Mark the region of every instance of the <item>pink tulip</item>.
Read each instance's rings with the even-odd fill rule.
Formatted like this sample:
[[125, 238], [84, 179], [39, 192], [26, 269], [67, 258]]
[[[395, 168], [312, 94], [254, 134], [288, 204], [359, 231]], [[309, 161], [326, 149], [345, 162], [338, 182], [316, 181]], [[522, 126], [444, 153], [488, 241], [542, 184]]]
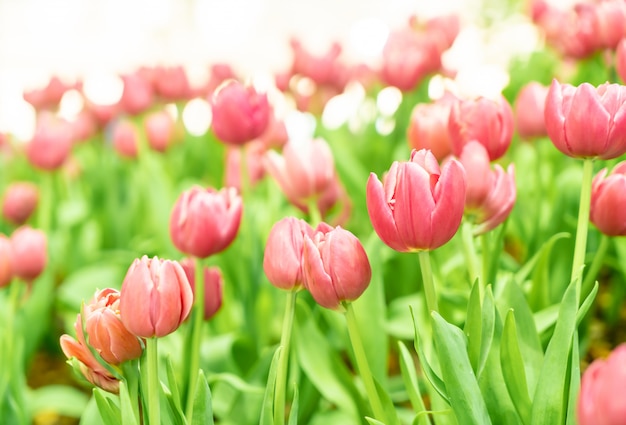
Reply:
[[37, 110], [50, 109], [56, 108], [59, 104], [64, 94], [70, 87], [70, 86], [61, 81], [58, 77], [52, 76], [45, 87], [25, 91], [23, 94], [23, 98]]
[[139, 137], [138, 130], [130, 120], [122, 119], [116, 122], [112, 130], [112, 143], [115, 150], [120, 156], [128, 158], [136, 158], [138, 154], [138, 149]]
[[382, 183], [373, 172], [368, 179], [366, 197], [369, 216], [374, 229], [383, 242], [397, 251], [404, 252], [432, 250], [444, 244], [451, 239], [459, 228], [463, 215], [466, 193], [466, 180], [464, 168], [458, 161], [450, 159], [441, 170], [438, 163], [432, 152], [426, 150], [414, 151], [409, 162], [394, 162]]
[[237, 234], [242, 216], [242, 200], [235, 188], [224, 188], [219, 191], [212, 188], [204, 189], [197, 186], [183, 192], [175, 204], [170, 219], [170, 235], [175, 246], [183, 253], [197, 257], [204, 258], [222, 251], [230, 245]]
[[241, 166], [242, 154], [246, 163], [248, 184], [253, 186], [263, 178], [265, 174], [265, 170], [263, 166], [262, 159], [266, 149], [264, 143], [259, 140], [253, 140], [242, 148], [237, 146], [226, 146], [226, 158], [224, 184], [228, 187], [233, 187], [241, 191], [242, 165]]
[[73, 135], [71, 131], [71, 125], [67, 122], [50, 114], [46, 114], [39, 117], [33, 137], [26, 147], [26, 154], [31, 164], [40, 169], [50, 171], [60, 168], [69, 156], [73, 145]]
[[145, 76], [138, 72], [123, 76], [124, 87], [123, 89], [122, 96], [119, 102], [122, 109], [127, 113], [131, 115], [136, 115], [145, 111], [153, 105], [154, 99], [154, 91], [151, 82], [144, 77]]
[[547, 135], [544, 116], [545, 102], [549, 88], [536, 81], [531, 81], [523, 87], [518, 94], [515, 104], [515, 110], [516, 128], [519, 135], [524, 139], [530, 139], [538, 137], [543, 137]]
[[590, 220], [601, 232], [609, 236], [626, 236], [626, 162], [621, 162], [616, 165], [611, 174], [607, 176], [607, 168], [600, 171], [593, 180], [592, 189]]
[[500, 95], [497, 100], [481, 97], [476, 99], [460, 100], [453, 105], [449, 117], [449, 128], [453, 152], [456, 156], [460, 155], [465, 144], [473, 140], [478, 141], [486, 147], [491, 161], [498, 159], [504, 155], [511, 143], [514, 125], [512, 108], [504, 97]]
[[167, 101], [171, 101], [173, 102], [188, 99], [191, 92], [189, 81], [185, 69], [181, 66], [174, 66], [168, 67], [160, 66], [153, 69], [151, 73], [152, 81], [154, 85], [155, 92], [161, 97]]
[[42, 273], [46, 266], [47, 262], [47, 238], [43, 231], [26, 226], [22, 226], [13, 232], [11, 236], [13, 272], [15, 276], [29, 282], [35, 279]]
[[0, 288], [7, 286], [11, 282], [13, 278], [12, 251], [12, 245], [10, 239], [5, 235], [0, 233]]
[[314, 230], [308, 223], [303, 220], [292, 217], [287, 217], [275, 223], [271, 230], [267, 240], [264, 255], [263, 265], [264, 271], [270, 283], [278, 288], [286, 290], [299, 290], [303, 284], [302, 257], [304, 241], [305, 236], [313, 237]]
[[484, 146], [476, 141], [466, 144], [460, 157], [460, 161], [466, 171], [467, 185], [465, 213], [477, 225], [474, 231], [475, 234], [483, 234], [501, 224], [509, 215], [515, 203], [516, 197], [516, 190], [513, 164], [509, 165], [506, 174], [500, 165], [496, 164], [492, 171], [488, 154]]
[[616, 49], [615, 62], [615, 69], [622, 82], [626, 82], [626, 37], [618, 45]]
[[240, 145], [259, 137], [265, 130], [268, 124], [270, 108], [266, 95], [258, 93], [252, 86], [246, 86], [235, 80], [228, 80], [221, 85], [212, 96], [211, 103], [213, 115], [212, 120], [212, 127], [216, 137], [224, 143]]
[[15, 182], [10, 184], [7, 188], [3, 198], [2, 213], [5, 219], [13, 224], [20, 225], [24, 224], [32, 214], [37, 206], [39, 197], [39, 190], [35, 184], [28, 182]]
[[577, 407], [578, 425], [624, 425], [626, 418], [626, 403], [624, 403], [624, 382], [626, 382], [626, 344], [622, 344], [613, 350], [606, 360], [597, 359], [587, 368], [582, 377]]
[[170, 115], [165, 111], [157, 111], [149, 114], [145, 117], [144, 126], [146, 136], [149, 146], [154, 150], [160, 152], [165, 152], [173, 140], [174, 134], [174, 121]]
[[[203, 271], [204, 285], [204, 320], [210, 320], [221, 308], [223, 300], [223, 291], [224, 279], [221, 270], [217, 267], [205, 267]], [[193, 258], [185, 258], [180, 262], [190, 283], [190, 284], [195, 297], [195, 279], [196, 265]]]
[[322, 222], [317, 228], [313, 238], [305, 234], [304, 241], [302, 267], [305, 286], [319, 305], [329, 309], [339, 309], [342, 302], [355, 301], [367, 288], [371, 279], [371, 267], [366, 253], [359, 239], [348, 231], [338, 226], [334, 228]]
[[193, 301], [193, 295], [191, 287], [184, 270], [178, 262], [144, 256], [140, 259], [136, 259], [130, 267], [124, 279], [121, 290], [119, 307], [122, 322], [131, 333], [142, 338], [161, 337], [174, 332], [187, 317], [192, 307]]
[[450, 136], [448, 130], [448, 123], [452, 102], [448, 96], [438, 101], [431, 103], [419, 103], [413, 108], [407, 132], [407, 139], [411, 148], [416, 150], [427, 149], [431, 151], [436, 158], [440, 161], [452, 153], [452, 149]]
[[269, 151], [264, 158], [264, 164], [267, 171], [277, 182], [288, 199], [293, 203], [308, 203], [308, 201], [319, 197], [333, 181], [335, 174], [334, 160], [331, 149], [325, 140], [319, 138], [314, 140], [290, 141], [284, 146], [282, 156], [274, 151]]
[[595, 88], [588, 83], [584, 83], [577, 87], [567, 84], [560, 84], [554, 79], [547, 96], [544, 114], [547, 132], [557, 149], [569, 156], [585, 158], [598, 157], [604, 159], [612, 159], [626, 153], [626, 87], [616, 84], [603, 84]]
[[345, 82], [344, 66], [338, 61], [342, 51], [341, 45], [336, 42], [332, 43], [328, 50], [324, 53], [320, 55], [315, 55], [306, 50], [298, 40], [292, 39], [290, 42], [293, 52], [293, 61], [291, 71], [292, 75], [299, 75], [310, 78], [317, 86], [331, 86], [341, 89], [345, 86]]

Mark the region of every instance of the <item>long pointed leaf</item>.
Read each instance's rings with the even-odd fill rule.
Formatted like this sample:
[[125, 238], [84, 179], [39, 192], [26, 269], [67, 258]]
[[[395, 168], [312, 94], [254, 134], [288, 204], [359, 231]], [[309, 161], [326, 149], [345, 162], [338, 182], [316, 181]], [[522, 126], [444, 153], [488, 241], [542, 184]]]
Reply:
[[518, 343], [518, 338], [513, 310], [509, 310], [506, 316], [500, 345], [501, 365], [505, 383], [512, 401], [522, 421], [525, 425], [529, 424], [531, 408], [531, 404], [526, 377], [524, 363]]
[[278, 362], [279, 357], [282, 347], [278, 346], [273, 356], [268, 376], [266, 389], [263, 401], [259, 425], [273, 425], [274, 421], [273, 417], [274, 401], [275, 388]]
[[[405, 388], [412, 406], [415, 412], [416, 416], [426, 411], [424, 403], [419, 389], [419, 385], [414, 363], [410, 353], [402, 341], [398, 341], [400, 368]], [[422, 415], [417, 423], [420, 425], [429, 425], [430, 421], [427, 415]]]

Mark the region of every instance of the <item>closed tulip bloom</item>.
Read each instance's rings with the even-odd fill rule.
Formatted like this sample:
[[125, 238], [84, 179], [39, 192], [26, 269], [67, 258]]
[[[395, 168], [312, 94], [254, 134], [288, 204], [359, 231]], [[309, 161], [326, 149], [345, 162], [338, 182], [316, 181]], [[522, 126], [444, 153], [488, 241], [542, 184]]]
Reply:
[[319, 138], [311, 140], [290, 141], [284, 146], [282, 155], [270, 150], [264, 157], [264, 165], [267, 171], [277, 182], [288, 199], [294, 203], [306, 203], [310, 200], [319, 197], [333, 181], [335, 174], [334, 159], [328, 143], [324, 139]]
[[43, 231], [26, 226], [22, 226], [13, 232], [11, 236], [13, 272], [15, 276], [27, 281], [31, 281], [37, 278], [43, 271], [47, 263], [47, 238]]
[[266, 95], [259, 93], [251, 86], [246, 86], [235, 80], [227, 80], [214, 93], [211, 100], [212, 112], [212, 127], [216, 137], [224, 143], [240, 145], [250, 141], [262, 135], [268, 125], [270, 110], [269, 102]]
[[460, 160], [466, 172], [467, 182], [467, 190], [465, 212], [475, 225], [474, 234], [483, 234], [501, 224], [509, 215], [516, 201], [516, 190], [513, 164], [509, 165], [506, 173], [498, 163], [492, 171], [488, 154], [483, 145], [477, 142], [470, 142], [465, 147], [461, 155]]
[[595, 360], [587, 369], [582, 376], [581, 384], [577, 407], [577, 417], [579, 425], [623, 425], [626, 421], [626, 403], [624, 403], [624, 382], [626, 382], [626, 344], [622, 344], [613, 350], [606, 360], [600, 359]]
[[205, 189], [198, 186], [195, 186], [181, 194], [174, 206], [170, 219], [170, 235], [175, 246], [181, 251], [186, 254], [201, 258], [205, 258], [222, 251], [230, 245], [237, 234], [241, 220], [243, 207], [242, 200], [235, 188], [224, 188], [218, 191], [212, 188]]
[[603, 84], [595, 88], [588, 83], [584, 83], [577, 87], [567, 84], [562, 84], [553, 79], [547, 96], [545, 108], [545, 122], [548, 135], [557, 149], [571, 157], [612, 159], [626, 153], [626, 87], [616, 84]]
[[367, 209], [374, 229], [383, 242], [393, 249], [402, 252], [432, 250], [448, 242], [459, 228], [463, 215], [466, 193], [466, 180], [464, 168], [457, 160], [451, 159], [440, 169], [438, 162], [432, 153], [426, 150], [413, 151], [409, 162], [394, 162], [381, 182], [375, 174], [371, 173], [367, 183]]
[[452, 101], [447, 98], [431, 103], [422, 103], [418, 104], [413, 108], [407, 133], [407, 139], [411, 148], [419, 150], [424, 149], [430, 150], [436, 158], [440, 161], [452, 153], [452, 149], [450, 136], [448, 130], [448, 122]]
[[138, 154], [138, 144], [139, 136], [138, 131], [134, 124], [128, 120], [122, 119], [116, 122], [112, 130], [112, 143], [115, 150], [120, 156], [128, 158], [136, 158]]
[[626, 162], [620, 162], [613, 170], [611, 174], [607, 176], [607, 168], [600, 171], [593, 180], [592, 188], [590, 218], [591, 222], [603, 233], [609, 236], [626, 236]]
[[122, 76], [124, 84], [122, 95], [119, 102], [122, 109], [127, 113], [131, 115], [136, 115], [146, 110], [151, 107], [154, 101], [154, 91], [151, 82], [140, 73], [135, 73]]
[[165, 100], [174, 102], [187, 99], [191, 93], [191, 89], [186, 71], [182, 66], [177, 66], [167, 67], [159, 66], [152, 70], [152, 81], [154, 85], [155, 92]]
[[26, 147], [26, 153], [29, 160], [32, 165], [40, 169], [49, 171], [59, 169], [69, 156], [73, 145], [73, 137], [71, 129], [71, 125], [67, 122], [52, 115], [46, 114], [39, 118], [36, 127], [35, 132], [31, 140]]
[[359, 239], [350, 232], [338, 226], [334, 228], [322, 222], [318, 227], [313, 237], [305, 236], [304, 241], [302, 266], [305, 286], [317, 303], [328, 309], [339, 309], [342, 302], [356, 300], [367, 288], [371, 279], [371, 267], [366, 253]]
[[302, 256], [305, 236], [313, 237], [314, 231], [312, 227], [305, 221], [294, 217], [286, 217], [275, 223], [270, 232], [266, 243], [263, 264], [263, 268], [266, 275], [271, 284], [281, 289], [288, 290], [298, 290], [303, 286]]
[[0, 234], [0, 288], [7, 286], [11, 282], [13, 278], [12, 253], [12, 245], [9, 238], [5, 234]]
[[33, 213], [38, 203], [39, 195], [39, 190], [35, 184], [28, 182], [15, 182], [8, 186], [3, 197], [2, 212], [5, 219], [13, 224], [20, 225], [25, 223]]
[[119, 308], [122, 321], [127, 329], [135, 335], [143, 338], [162, 337], [175, 331], [188, 316], [193, 303], [193, 293], [187, 277], [182, 267], [177, 261], [163, 260], [156, 257], [149, 259], [146, 255], [140, 259], [136, 259], [130, 267], [122, 284]]
[[[203, 271], [204, 285], [204, 320], [210, 320], [221, 308], [223, 300], [223, 293], [224, 279], [221, 271], [219, 267], [205, 267]], [[195, 276], [196, 266], [193, 258], [186, 258], [180, 262], [190, 283], [190, 284], [195, 297]]]
[[460, 155], [465, 145], [472, 140], [476, 140], [485, 146], [489, 154], [490, 160], [493, 161], [503, 156], [510, 145], [512, 138], [514, 123], [512, 108], [504, 97], [500, 95], [497, 99], [490, 99], [482, 96], [476, 99], [462, 100], [457, 101], [452, 107], [449, 119], [449, 128], [453, 152], [456, 156]]
[[547, 87], [536, 81], [532, 81], [524, 86], [520, 91], [515, 102], [515, 112], [516, 128], [519, 135], [524, 139], [530, 139], [538, 137], [543, 137], [547, 135], [546, 130], [544, 115], [545, 102], [548, 91]]
[[173, 140], [174, 132], [174, 121], [170, 115], [165, 111], [157, 111], [146, 116], [144, 122], [144, 127], [147, 140], [150, 147], [154, 150], [160, 152], [165, 152]]

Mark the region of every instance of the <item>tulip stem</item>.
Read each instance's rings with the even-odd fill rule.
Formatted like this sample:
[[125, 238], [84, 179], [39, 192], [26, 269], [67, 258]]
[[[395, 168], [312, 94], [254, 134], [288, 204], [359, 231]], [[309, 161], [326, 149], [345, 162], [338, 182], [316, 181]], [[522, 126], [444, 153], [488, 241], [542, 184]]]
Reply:
[[418, 254], [423, 281], [423, 285], [424, 289], [427, 307], [429, 312], [435, 311], [438, 312], [438, 308], [437, 299], [432, 272], [431, 264], [429, 251], [420, 251]]
[[[580, 280], [584, 264], [590, 212], [591, 192], [593, 173], [593, 158], [585, 158], [583, 161], [583, 172], [580, 196], [580, 202], [574, 252], [573, 262], [571, 274], [571, 281]], [[576, 291], [577, 295], [576, 299], [578, 304], [580, 301], [580, 281], [577, 285], [578, 290]]]
[[194, 298], [191, 334], [191, 338], [189, 368], [189, 378], [187, 387], [186, 410], [186, 416], [188, 423], [192, 423], [193, 407], [199, 370], [200, 368], [200, 353], [201, 331], [203, 323], [204, 313], [204, 289], [205, 291], [203, 266], [200, 258], [194, 258], [195, 267]]
[[147, 402], [149, 425], [160, 425], [160, 414], [159, 391], [160, 385], [158, 375], [158, 352], [157, 337], [152, 337], [147, 339], [146, 343], [147, 361], [148, 374], [147, 379], [147, 394], [148, 398]]
[[356, 316], [351, 302], [344, 302], [343, 305], [346, 310], [346, 316], [348, 331], [355, 357], [358, 370], [365, 387], [369, 401], [373, 410], [374, 418], [386, 424], [393, 423], [387, 417], [377, 390], [373, 376], [370, 369], [358, 328]]
[[479, 284], [481, 285], [481, 289], [492, 283], [488, 281], [489, 277], [490, 263], [490, 254], [489, 233], [487, 232], [480, 235], [482, 252], [482, 273]]
[[591, 288], [603, 263], [604, 258], [609, 245], [610, 238], [606, 235], [602, 233], [599, 245], [595, 254], [593, 260], [583, 281], [581, 292], [581, 296], [584, 297], [591, 291]]
[[322, 222], [322, 219], [320, 211], [317, 204], [317, 200], [313, 199], [307, 204], [309, 217], [309, 224], [311, 224], [311, 226], [315, 228], [318, 224]]
[[246, 145], [244, 144], [239, 148], [240, 160], [240, 191], [242, 198], [249, 192], [249, 186], [251, 186], [250, 178], [248, 170], [247, 159]]
[[288, 295], [285, 310], [280, 345], [282, 348], [280, 354], [278, 368], [276, 378], [275, 396], [274, 403], [274, 425], [284, 425], [285, 416], [286, 381], [287, 379], [289, 351], [297, 295], [297, 291], [293, 290]]
[[470, 281], [470, 283], [472, 286], [478, 277], [478, 273], [477, 268], [478, 260], [475, 246], [474, 241], [473, 228], [472, 230], [473, 224], [466, 220], [463, 221], [461, 232], [462, 230], [462, 239], [464, 251], [464, 255], [466, 260]]

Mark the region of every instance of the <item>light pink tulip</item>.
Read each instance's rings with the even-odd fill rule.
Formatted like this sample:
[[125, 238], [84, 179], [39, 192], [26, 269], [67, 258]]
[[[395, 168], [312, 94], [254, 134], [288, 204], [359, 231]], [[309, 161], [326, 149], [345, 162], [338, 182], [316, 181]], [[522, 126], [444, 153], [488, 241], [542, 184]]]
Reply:
[[49, 114], [44, 114], [38, 119], [33, 137], [26, 147], [26, 154], [31, 164], [40, 169], [49, 171], [59, 169], [69, 156], [73, 145], [73, 134], [71, 130], [71, 126], [68, 122]]
[[611, 174], [607, 176], [607, 169], [602, 169], [593, 180], [592, 188], [590, 218], [591, 222], [603, 233], [609, 236], [626, 236], [626, 162], [620, 162], [613, 170]]
[[112, 143], [115, 150], [120, 156], [128, 158], [136, 158], [138, 154], [139, 133], [136, 127], [130, 120], [120, 119], [114, 125], [112, 131]]
[[26, 226], [22, 226], [13, 232], [11, 236], [13, 272], [15, 276], [29, 282], [37, 278], [44, 270], [47, 264], [47, 238], [43, 231]]
[[151, 82], [145, 78], [145, 76], [138, 72], [122, 76], [124, 86], [121, 98], [119, 102], [122, 109], [127, 113], [131, 115], [136, 115], [145, 111], [153, 105], [154, 99], [154, 90]]
[[407, 133], [407, 139], [411, 148], [416, 150], [427, 149], [431, 151], [436, 158], [440, 161], [447, 157], [452, 151], [451, 140], [448, 129], [448, 123], [451, 107], [453, 100], [447, 96], [440, 100], [430, 103], [419, 103], [413, 108]]
[[530, 139], [538, 137], [543, 137], [547, 135], [544, 116], [545, 102], [549, 88], [536, 81], [531, 81], [524, 86], [519, 92], [515, 102], [515, 112], [516, 128], [519, 135], [524, 139]]
[[[203, 271], [204, 285], [204, 320], [210, 320], [221, 308], [223, 300], [223, 293], [224, 279], [221, 271], [219, 267], [205, 267]], [[196, 262], [193, 258], [188, 257], [179, 262], [183, 268], [188, 279], [195, 297], [195, 284]]]
[[13, 224], [20, 225], [24, 224], [32, 214], [37, 206], [39, 198], [39, 190], [35, 184], [28, 182], [14, 182], [9, 185], [6, 190], [3, 199], [2, 208], [2, 212], [5, 219]]
[[172, 142], [174, 135], [174, 121], [170, 114], [165, 111], [156, 111], [147, 115], [144, 120], [144, 127], [147, 141], [150, 147], [154, 150], [160, 152], [165, 152]]

